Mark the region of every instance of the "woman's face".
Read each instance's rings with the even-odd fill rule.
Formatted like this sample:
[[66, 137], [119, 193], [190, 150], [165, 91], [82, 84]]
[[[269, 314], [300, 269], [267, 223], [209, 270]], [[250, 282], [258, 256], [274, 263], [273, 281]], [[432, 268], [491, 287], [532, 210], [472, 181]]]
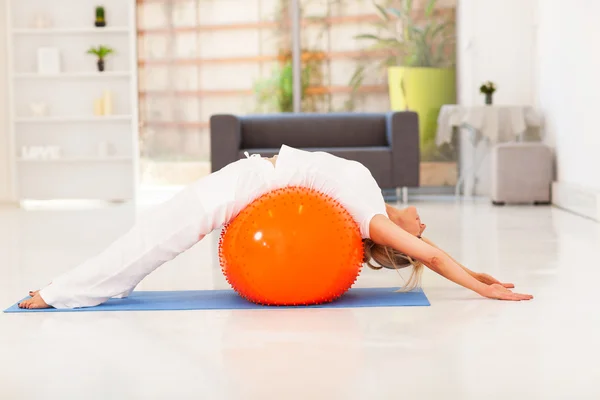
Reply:
[[427, 226], [421, 222], [420, 217], [417, 211], [416, 207], [411, 206], [404, 209], [400, 209], [393, 219], [393, 222], [406, 231], [415, 236], [420, 237]]

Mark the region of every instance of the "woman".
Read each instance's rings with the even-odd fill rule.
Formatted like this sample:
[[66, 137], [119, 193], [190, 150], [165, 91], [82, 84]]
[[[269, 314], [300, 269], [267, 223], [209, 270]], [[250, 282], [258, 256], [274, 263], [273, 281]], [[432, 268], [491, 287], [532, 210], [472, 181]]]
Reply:
[[407, 286], [415, 286], [418, 282], [423, 265], [456, 283], [468, 288], [485, 297], [506, 300], [529, 300], [532, 296], [513, 293], [507, 289], [514, 285], [501, 283], [487, 275], [472, 273], [427, 240], [420, 240], [425, 227], [414, 208], [399, 210], [385, 204], [380, 189], [368, 169], [358, 162], [350, 161], [322, 152], [307, 152], [283, 145], [278, 156], [268, 159], [253, 155], [233, 163], [187, 187], [170, 200], [152, 209], [136, 223], [132, 229], [101, 253], [56, 279], [42, 290], [30, 293], [31, 298], [19, 303], [20, 308], [70, 308], [96, 306], [112, 297], [125, 298], [144, 277], [166, 262], [188, 249], [208, 234], [231, 220], [246, 206], [261, 195], [275, 189], [288, 186], [303, 186], [312, 188], [336, 198], [348, 211], [358, 224], [365, 246], [365, 260], [371, 268], [399, 268], [412, 263], [414, 270]]

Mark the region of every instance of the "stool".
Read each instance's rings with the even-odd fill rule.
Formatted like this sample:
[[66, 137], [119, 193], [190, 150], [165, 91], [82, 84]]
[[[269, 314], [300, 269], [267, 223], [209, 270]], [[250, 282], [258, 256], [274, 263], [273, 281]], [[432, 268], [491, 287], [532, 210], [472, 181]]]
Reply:
[[498, 206], [506, 203], [523, 203], [546, 204], [550, 203], [551, 184], [553, 177], [552, 153], [549, 147], [541, 143], [505, 143], [497, 145], [492, 149], [491, 160], [491, 201]]

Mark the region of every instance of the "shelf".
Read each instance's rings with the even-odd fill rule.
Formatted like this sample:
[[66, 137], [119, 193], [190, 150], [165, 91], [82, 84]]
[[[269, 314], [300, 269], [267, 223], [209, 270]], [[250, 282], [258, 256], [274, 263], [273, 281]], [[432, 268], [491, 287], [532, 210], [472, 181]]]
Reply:
[[16, 73], [14, 76], [15, 79], [43, 79], [41, 80], [50, 79], [84, 79], [88, 78], [97, 79], [120, 78], [126, 78], [131, 76], [131, 73], [122, 71], [107, 71], [102, 73], [98, 72], [74, 72], [68, 73], [50, 74], [28, 73]]
[[106, 27], [104, 28], [46, 28], [42, 29], [32, 28], [12, 29], [12, 33], [15, 35], [62, 35], [85, 34], [123, 34], [132, 32], [129, 28], [123, 27]]
[[104, 116], [98, 117], [94, 116], [78, 117], [63, 117], [59, 116], [53, 117], [26, 117], [16, 118], [14, 122], [21, 123], [59, 123], [82, 122], [103, 122], [126, 121], [132, 121], [132, 115], [112, 115], [110, 116]]
[[28, 159], [18, 158], [18, 162], [23, 163], [37, 163], [41, 164], [46, 163], [94, 163], [101, 162], [105, 163], [114, 162], [126, 162], [133, 161], [133, 158], [129, 157], [89, 157], [85, 158], [81, 157], [82, 158], [72, 158], [52, 159], [46, 160], [32, 159]]
[[[223, 64], [227, 63], [231, 64], [240, 63], [267, 62], [282, 61], [284, 58], [278, 55], [263, 55], [259, 56], [234, 57], [224, 58], [199, 58], [165, 59], [155, 59], [139, 60], [137, 64], [141, 67], [148, 65], [163, 65], [174, 66], [190, 65], [213, 64]], [[394, 53], [388, 50], [359, 50], [357, 51], [329, 52], [319, 53], [318, 60], [334, 60], [360, 58], [386, 57]], [[309, 58], [314, 59], [313, 55], [307, 54], [303, 56], [304, 60]]]

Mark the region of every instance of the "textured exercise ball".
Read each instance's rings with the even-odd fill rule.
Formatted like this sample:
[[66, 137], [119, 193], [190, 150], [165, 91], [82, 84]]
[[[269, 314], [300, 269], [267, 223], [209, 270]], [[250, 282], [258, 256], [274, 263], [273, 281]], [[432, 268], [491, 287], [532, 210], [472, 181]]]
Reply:
[[363, 248], [359, 227], [350, 215], [337, 201], [317, 191], [302, 187], [288, 187], [270, 192], [258, 198], [241, 211], [235, 219], [224, 228], [219, 245], [219, 254], [221, 266], [226, 279], [241, 296], [252, 302], [269, 305], [303, 305], [324, 303], [336, 299], [350, 288], [359, 274], [363, 259]]

